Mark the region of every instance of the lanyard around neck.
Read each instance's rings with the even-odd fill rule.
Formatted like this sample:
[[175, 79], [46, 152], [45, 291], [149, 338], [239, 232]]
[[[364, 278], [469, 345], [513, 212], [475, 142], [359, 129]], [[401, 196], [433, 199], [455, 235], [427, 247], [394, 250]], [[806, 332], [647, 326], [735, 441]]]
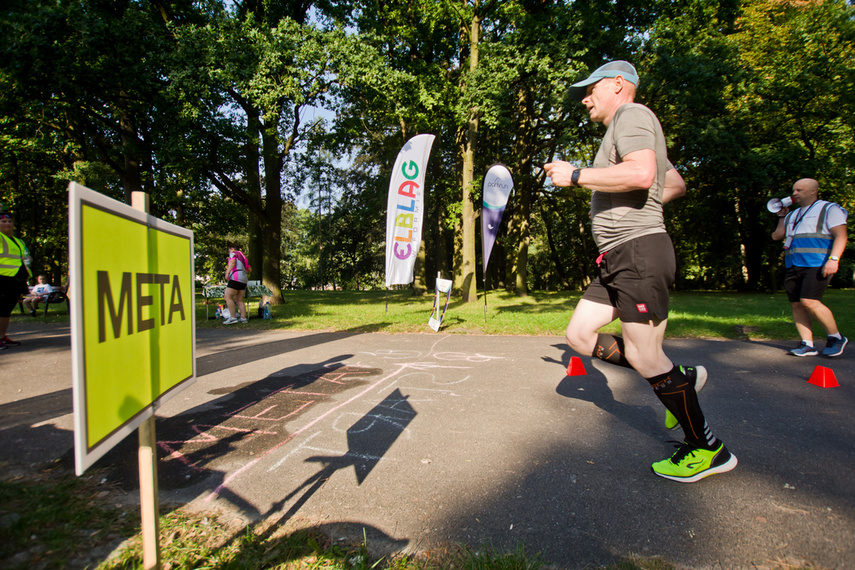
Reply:
[[793, 229], [794, 234], [802, 221], [812, 208], [819, 200], [815, 200], [794, 222]]

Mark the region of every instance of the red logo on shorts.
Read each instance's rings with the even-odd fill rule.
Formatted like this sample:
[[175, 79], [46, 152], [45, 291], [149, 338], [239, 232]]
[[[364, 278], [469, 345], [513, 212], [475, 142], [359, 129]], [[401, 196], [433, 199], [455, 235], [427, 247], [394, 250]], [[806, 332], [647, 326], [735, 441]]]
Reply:
[[640, 303], [636, 305], [636, 306], [639, 313], [646, 313], [648, 312], [647, 307], [645, 303]]

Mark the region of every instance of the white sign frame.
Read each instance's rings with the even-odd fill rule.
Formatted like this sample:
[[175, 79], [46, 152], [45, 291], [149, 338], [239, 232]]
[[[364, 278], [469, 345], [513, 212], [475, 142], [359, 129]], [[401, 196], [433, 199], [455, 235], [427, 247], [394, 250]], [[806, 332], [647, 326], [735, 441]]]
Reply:
[[90, 447], [87, 434], [88, 414], [86, 394], [84, 324], [85, 320], [83, 286], [83, 249], [82, 207], [86, 205], [156, 230], [189, 240], [191, 288], [195, 286], [195, 272], [193, 264], [194, 240], [192, 231], [164, 221], [71, 181], [69, 188], [69, 291], [72, 355], [72, 370], [75, 450], [75, 469], [78, 476], [155, 414], [160, 406], [196, 380], [196, 360], [195, 289], [191, 289], [190, 317], [192, 373], [155, 398], [131, 418], [115, 428], [111, 433]]

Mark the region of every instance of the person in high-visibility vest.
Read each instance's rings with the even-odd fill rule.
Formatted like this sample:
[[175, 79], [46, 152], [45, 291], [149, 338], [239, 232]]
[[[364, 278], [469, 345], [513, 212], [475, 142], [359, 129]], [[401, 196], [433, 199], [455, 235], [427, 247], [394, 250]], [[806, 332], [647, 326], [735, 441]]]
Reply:
[[10, 346], [19, 345], [20, 343], [9, 338], [6, 334], [12, 310], [20, 300], [21, 296], [28, 293], [28, 280], [30, 276], [28, 265], [31, 256], [24, 243], [13, 236], [15, 226], [12, 216], [7, 212], [0, 212], [0, 350], [4, 350]]
[[[819, 199], [819, 182], [811, 178], [802, 178], [793, 185], [792, 194], [793, 209], [784, 206], [778, 213], [779, 221], [772, 235], [772, 240], [784, 240], [785, 260], [785, 273], [784, 288], [791, 303], [794, 322], [800, 338], [800, 345], [788, 352], [799, 357], [822, 355], [828, 357], [840, 357], [849, 340], [841, 334], [831, 309], [821, 301], [833, 276], [838, 272], [840, 258], [843, 254], [847, 243], [847, 225], [848, 211], [838, 204]], [[827, 333], [827, 343], [825, 349], [820, 349], [813, 344], [813, 321], [818, 321]]]

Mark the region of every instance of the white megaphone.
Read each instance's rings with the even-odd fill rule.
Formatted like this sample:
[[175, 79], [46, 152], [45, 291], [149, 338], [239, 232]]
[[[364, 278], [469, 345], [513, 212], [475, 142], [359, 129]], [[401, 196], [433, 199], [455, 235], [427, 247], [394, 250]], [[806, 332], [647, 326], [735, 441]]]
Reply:
[[793, 202], [791, 197], [786, 197], [782, 199], [773, 198], [768, 201], [766, 206], [768, 211], [772, 213], [777, 213], [784, 208], [791, 206]]

